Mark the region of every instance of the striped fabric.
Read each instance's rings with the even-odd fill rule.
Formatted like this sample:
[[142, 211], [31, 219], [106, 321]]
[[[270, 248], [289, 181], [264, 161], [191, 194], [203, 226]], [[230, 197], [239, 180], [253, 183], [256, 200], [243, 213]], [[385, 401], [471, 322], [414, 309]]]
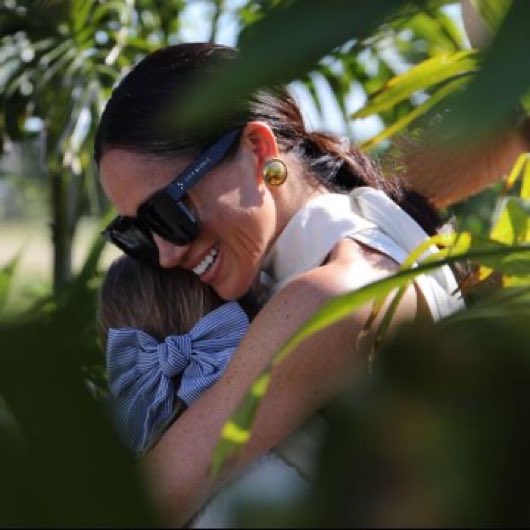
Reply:
[[[135, 452], [142, 453], [154, 444], [175, 417], [175, 401], [177, 396], [188, 405], [198, 398], [206, 389], [219, 379], [232, 355], [246, 332], [249, 322], [247, 316], [238, 303], [228, 302], [203, 317], [188, 334], [168, 336], [162, 344], [145, 332], [132, 328], [111, 328], [108, 333], [107, 354], [107, 371], [112, 398], [112, 406], [118, 429], [125, 443]], [[181, 385], [177, 387], [174, 377], [182, 373]]]

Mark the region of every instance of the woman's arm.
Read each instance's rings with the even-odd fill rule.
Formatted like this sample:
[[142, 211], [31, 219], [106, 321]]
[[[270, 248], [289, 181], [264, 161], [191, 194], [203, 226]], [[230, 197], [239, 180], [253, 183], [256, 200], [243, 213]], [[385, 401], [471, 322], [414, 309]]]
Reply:
[[518, 127], [500, 130], [477, 143], [458, 146], [448, 145], [432, 140], [411, 140], [404, 138], [396, 143], [402, 152], [399, 160], [403, 168], [402, 177], [407, 186], [429, 198], [439, 208], [446, 207], [466, 199], [499, 181], [508, 174], [521, 154], [530, 151], [530, 118], [527, 117]]
[[[333, 397], [365, 366], [364, 357], [357, 347], [357, 338], [369, 312], [369, 307], [357, 312], [305, 341], [284, 361], [274, 369], [269, 389], [260, 406], [249, 442], [215, 482], [209, 476], [211, 457], [222, 427], [241, 400], [249, 386], [274, 354], [297, 329], [328, 299], [359, 286], [359, 278], [363, 278], [363, 283], [375, 280], [396, 269], [396, 265], [386, 258], [370, 253], [352, 241], [342, 241], [336, 248], [328, 264], [303, 274], [291, 282], [267, 304], [253, 322], [223, 377], [175, 422], [144, 461], [154, 500], [171, 525], [183, 525], [217, 488], [256, 457], [265, 453], [280, 442]], [[399, 308], [397, 318], [410, 318], [416, 313], [416, 296], [413, 288], [407, 295]]]

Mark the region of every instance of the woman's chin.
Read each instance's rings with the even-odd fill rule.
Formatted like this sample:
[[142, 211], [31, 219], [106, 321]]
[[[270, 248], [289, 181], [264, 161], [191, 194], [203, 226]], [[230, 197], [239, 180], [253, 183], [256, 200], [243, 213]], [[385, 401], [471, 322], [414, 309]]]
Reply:
[[216, 292], [222, 299], [227, 301], [236, 300], [242, 297], [248, 293], [252, 285], [252, 281], [244, 282], [240, 277], [233, 282], [223, 282], [212, 286]]
[[218, 288], [214, 287], [214, 289], [220, 298], [226, 301], [231, 301], [236, 300], [242, 297], [247, 292], [243, 290], [235, 290], [231, 288], [226, 288], [222, 286]]

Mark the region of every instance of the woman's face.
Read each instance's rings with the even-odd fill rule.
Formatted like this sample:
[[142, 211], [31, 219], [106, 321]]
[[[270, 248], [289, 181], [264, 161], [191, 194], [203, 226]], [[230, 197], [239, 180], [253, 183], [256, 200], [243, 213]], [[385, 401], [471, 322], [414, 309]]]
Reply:
[[[217, 166], [200, 180], [188, 193], [190, 205], [200, 221], [200, 232], [195, 240], [184, 246], [177, 246], [154, 234], [155, 241], [158, 246], [161, 266], [168, 268], [180, 266], [197, 274], [203, 282], [211, 285], [223, 299], [234, 299], [240, 297], [248, 290], [258, 273], [262, 261], [277, 232], [276, 207], [273, 197], [261, 178], [262, 156], [250, 143], [243, 139], [236, 155]], [[165, 186], [188, 165], [191, 159], [171, 160], [120, 149], [113, 149], [106, 152], [100, 162], [101, 183], [106, 194], [121, 215], [134, 217], [140, 204], [156, 191]]]

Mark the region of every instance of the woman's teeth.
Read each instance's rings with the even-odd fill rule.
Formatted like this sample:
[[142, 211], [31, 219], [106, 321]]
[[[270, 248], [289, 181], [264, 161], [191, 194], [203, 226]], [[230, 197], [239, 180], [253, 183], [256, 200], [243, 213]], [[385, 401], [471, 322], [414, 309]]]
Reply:
[[195, 274], [199, 276], [205, 273], [211, 266], [215, 260], [218, 253], [218, 248], [214, 247], [197, 266], [192, 269]]

